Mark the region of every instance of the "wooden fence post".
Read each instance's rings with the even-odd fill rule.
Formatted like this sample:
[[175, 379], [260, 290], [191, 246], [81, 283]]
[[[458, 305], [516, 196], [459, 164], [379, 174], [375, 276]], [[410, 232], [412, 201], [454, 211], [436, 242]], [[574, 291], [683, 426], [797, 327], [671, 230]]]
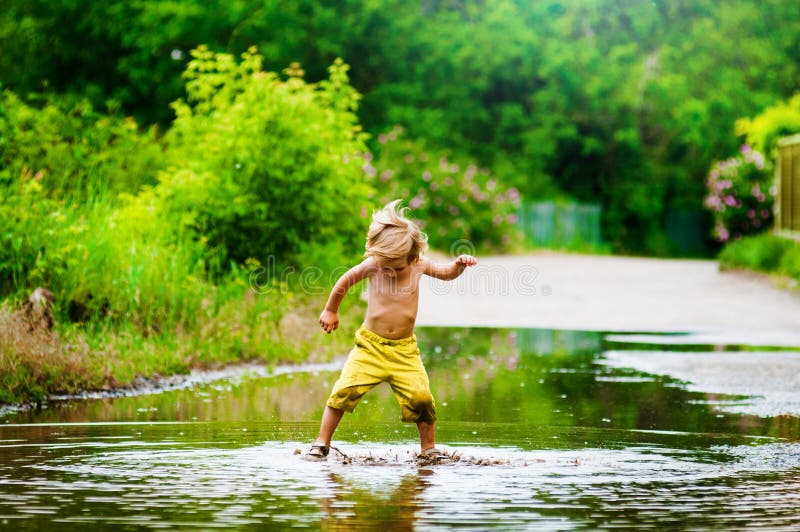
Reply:
[[776, 187], [777, 191], [776, 202], [775, 228], [778, 233], [788, 233], [797, 236], [800, 232], [800, 135], [795, 135], [778, 140], [778, 152], [776, 168]]

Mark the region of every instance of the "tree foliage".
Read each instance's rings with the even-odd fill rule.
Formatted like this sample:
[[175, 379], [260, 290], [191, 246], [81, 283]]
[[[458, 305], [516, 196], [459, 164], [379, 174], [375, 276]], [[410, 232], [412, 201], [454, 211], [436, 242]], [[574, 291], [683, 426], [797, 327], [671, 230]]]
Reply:
[[166, 137], [167, 155], [173, 166], [193, 173], [163, 174], [163, 186], [173, 188], [163, 205], [177, 213], [190, 212], [197, 214], [191, 225], [213, 245], [223, 250], [226, 258], [241, 263], [250, 257], [265, 261], [270, 255], [284, 257], [298, 252], [303, 246], [323, 245], [326, 241], [337, 240], [359, 248], [371, 189], [361, 169], [366, 146], [355, 112], [359, 95], [349, 84], [346, 65], [340, 60], [333, 61], [328, 79], [314, 85], [303, 81], [303, 72], [297, 64], [286, 70], [287, 80], [262, 69], [262, 56], [252, 50], [243, 54], [241, 63], [229, 54], [218, 54], [202, 47], [194, 52], [185, 74], [188, 100], [173, 104], [177, 117]]
[[145, 123], [171, 121], [166, 105], [184, 92], [179, 74], [190, 59], [188, 51], [205, 42], [210, 50], [238, 54], [255, 45], [263, 52], [267, 66], [275, 70], [298, 60], [312, 82], [327, 78], [327, 67], [339, 56], [352, 66], [351, 83], [363, 96], [358, 115], [366, 131], [381, 132], [400, 124], [410, 139], [423, 138], [427, 145], [476, 159], [530, 199], [561, 194], [603, 205], [605, 237], [620, 251], [662, 253], [675, 251], [663, 228], [669, 213], [702, 209], [705, 175], [712, 162], [734, 155], [740, 143], [733, 132], [736, 118], [754, 115], [799, 90], [800, 10], [794, 0], [590, 0], [476, 0], [403, 2], [399, 0], [300, 0], [291, 3], [256, 0], [110, 1], [66, 0], [4, 0], [0, 16], [0, 80], [21, 94], [46, 88], [84, 94], [98, 107], [119, 105]]

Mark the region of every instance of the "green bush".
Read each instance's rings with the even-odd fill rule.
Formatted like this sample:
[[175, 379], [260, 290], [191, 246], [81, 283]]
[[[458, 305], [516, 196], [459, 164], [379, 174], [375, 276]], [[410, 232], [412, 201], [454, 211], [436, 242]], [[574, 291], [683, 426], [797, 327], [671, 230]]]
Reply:
[[778, 267], [778, 271], [796, 280], [800, 281], [800, 243], [796, 242], [786, 248]]
[[360, 250], [367, 221], [370, 186], [363, 170], [364, 139], [353, 111], [359, 96], [347, 84], [346, 66], [338, 60], [330, 69], [330, 79], [315, 85], [304, 83], [297, 68], [290, 69], [287, 80], [260, 70], [261, 56], [248, 52], [239, 64], [230, 56], [199, 49], [187, 72], [187, 91], [192, 105], [176, 102], [177, 118], [162, 148], [150, 134], [140, 135], [132, 122], [103, 117], [82, 104], [74, 108], [48, 103], [42, 110], [25, 104], [8, 92], [3, 95], [0, 214], [0, 293], [23, 298], [34, 286], [46, 286], [55, 293], [62, 319], [78, 307], [81, 320], [99, 316], [130, 324], [148, 333], [175, 327], [192, 328], [206, 308], [218, 308], [216, 287], [231, 284], [240, 295], [247, 287], [245, 262], [249, 268], [268, 258], [281, 264], [310, 260], [332, 271], [347, 250]]
[[261, 71], [262, 57], [251, 49], [238, 64], [230, 54], [218, 54], [201, 47], [194, 52], [185, 74], [188, 102], [179, 101], [174, 104], [177, 117], [166, 138], [168, 159], [176, 170], [163, 173], [158, 187], [169, 191], [160, 194], [172, 220], [178, 219], [219, 252], [220, 260], [242, 263], [250, 257], [265, 262], [269, 256], [290, 257], [304, 247], [338, 239], [352, 246], [361, 244], [371, 188], [361, 169], [365, 138], [354, 114], [359, 96], [348, 84], [347, 66], [338, 60], [329, 68], [330, 78], [317, 84], [306, 83], [298, 66], [287, 69], [285, 81], [275, 73]]
[[155, 127], [142, 133], [133, 119], [102, 115], [95, 111], [88, 102], [67, 97], [51, 97], [40, 102], [38, 106], [25, 103], [12, 93], [5, 90], [0, 96], [0, 186], [13, 187], [22, 175], [35, 174], [46, 195], [50, 197], [72, 196], [81, 201], [98, 192], [136, 192], [142, 184], [155, 184], [157, 170], [163, 166], [163, 154], [157, 139]]
[[378, 147], [374, 161], [369, 154], [363, 169], [372, 179], [378, 192], [378, 203], [383, 204], [398, 198], [405, 200], [429, 238], [430, 245], [445, 250], [458, 241], [467, 241], [481, 249], [494, 251], [507, 249], [514, 244], [518, 235], [515, 225], [520, 199], [517, 189], [505, 186], [485, 168], [478, 168], [474, 163], [454, 162], [445, 152], [427, 149], [421, 140], [402, 139], [402, 128], [396, 126], [391, 132], [378, 136]]
[[779, 102], [752, 119], [748, 118], [739, 119], [736, 123], [736, 134], [745, 136], [746, 142], [756, 150], [771, 156], [777, 146], [777, 141], [782, 137], [800, 132], [800, 92], [788, 100]]
[[720, 264], [723, 269], [744, 268], [769, 273], [783, 274], [800, 280], [800, 244], [794, 240], [770, 234], [763, 234], [745, 238], [728, 244], [719, 255]]

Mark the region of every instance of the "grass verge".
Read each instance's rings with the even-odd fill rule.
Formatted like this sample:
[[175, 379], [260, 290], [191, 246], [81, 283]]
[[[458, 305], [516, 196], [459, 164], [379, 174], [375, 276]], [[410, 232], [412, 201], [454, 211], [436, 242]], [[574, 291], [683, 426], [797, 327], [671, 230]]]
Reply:
[[754, 236], [743, 238], [727, 245], [719, 255], [720, 268], [724, 270], [737, 269], [747, 269], [770, 274], [783, 280], [780, 284], [796, 289], [800, 280], [800, 243], [794, 239], [773, 234], [764, 233]]
[[344, 329], [333, 335], [324, 335], [316, 318], [325, 301], [318, 297], [284, 294], [285, 308], [275, 312], [274, 301], [244, 289], [240, 297], [231, 299], [212, 315], [201, 315], [192, 331], [177, 329], [148, 332], [130, 324], [99, 321], [80, 325], [59, 323], [51, 330], [29, 316], [22, 307], [14, 307], [7, 301], [0, 306], [0, 404], [42, 403], [52, 394], [73, 394], [83, 391], [104, 390], [131, 385], [140, 376], [147, 377], [188, 373], [191, 369], [215, 369], [237, 363], [259, 361], [269, 365], [326, 361], [349, 350], [352, 342], [351, 332], [358, 326], [364, 304], [354, 297], [343, 310]]

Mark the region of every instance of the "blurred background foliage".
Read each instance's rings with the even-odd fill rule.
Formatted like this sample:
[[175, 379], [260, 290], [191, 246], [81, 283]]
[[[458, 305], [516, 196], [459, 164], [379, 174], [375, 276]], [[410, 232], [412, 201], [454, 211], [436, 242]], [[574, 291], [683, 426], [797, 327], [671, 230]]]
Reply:
[[[767, 228], [771, 219], [771, 173], [775, 142], [780, 136], [799, 131], [800, 8], [787, 0], [670, 0], [426, 1], [364, 0], [275, 2], [267, 0], [158, 1], [0, 0], [0, 185], [3, 189], [0, 276], [1, 294], [14, 294], [42, 283], [97, 310], [124, 299], [126, 313], [142, 307], [144, 271], [152, 272], [152, 291], [166, 275], [154, 265], [212, 283], [277, 256], [283, 265], [316, 264], [329, 271], [358, 256], [370, 210], [399, 196], [414, 208], [435, 246], [446, 250], [454, 240], [469, 239], [482, 251], [520, 249], [516, 215], [522, 202], [559, 200], [602, 204], [603, 239], [615, 253], [687, 254], [671, 236], [669, 221], [693, 216], [713, 252], [721, 234], [736, 235]], [[719, 212], [730, 194], [711, 197], [729, 177], [738, 207]], [[122, 282], [107, 270], [127, 271], [127, 298], [112, 297]], [[731, 175], [710, 179], [740, 159], [746, 164]]]
[[[791, 0], [654, 0], [440, 1], [356, 0], [279, 2], [266, 0], [109, 1], [100, 3], [75, 0], [3, 0], [0, 12], [0, 75], [4, 85], [26, 99], [32, 94], [78, 94], [98, 110], [133, 115], [139, 124], [169, 127], [175, 115], [169, 104], [187, 93], [181, 74], [197, 45], [237, 55], [255, 45], [264, 56], [266, 69], [276, 71], [299, 61], [310, 83], [324, 79], [337, 56], [350, 65], [351, 85], [364, 96], [357, 114], [375, 149], [377, 135], [402, 125], [407, 140], [423, 139], [429, 150], [448, 150], [454, 159], [468, 159], [493, 171], [507, 187], [516, 187], [526, 201], [565, 195], [578, 201], [603, 204], [603, 236], [617, 252], [668, 255], [684, 251], [671, 240], [666, 225], [674, 213], [701, 212], [707, 173], [713, 162], [734, 155], [742, 141], [733, 133], [736, 119], [755, 115], [797, 92], [800, 42], [800, 11]], [[702, 231], [710, 236], [712, 220], [707, 216]]]

